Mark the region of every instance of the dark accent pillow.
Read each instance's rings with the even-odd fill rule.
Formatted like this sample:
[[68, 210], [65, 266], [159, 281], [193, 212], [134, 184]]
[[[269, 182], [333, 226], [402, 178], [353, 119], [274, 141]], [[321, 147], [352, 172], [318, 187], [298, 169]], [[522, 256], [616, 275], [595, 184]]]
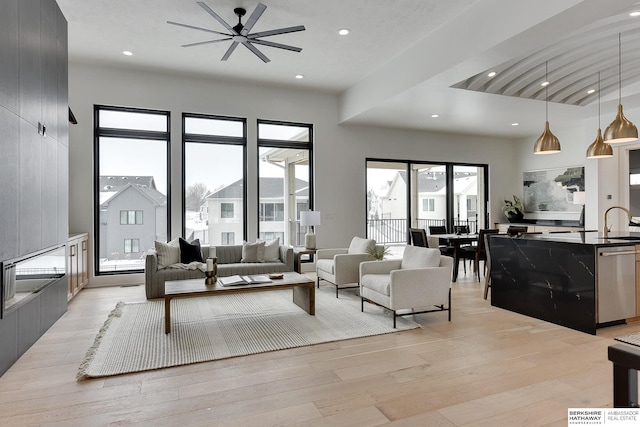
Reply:
[[204, 262], [202, 257], [201, 248], [200, 244], [199, 239], [189, 242], [184, 239], [180, 237], [179, 239], [180, 253], [180, 262], [187, 264], [195, 261], [200, 262]]

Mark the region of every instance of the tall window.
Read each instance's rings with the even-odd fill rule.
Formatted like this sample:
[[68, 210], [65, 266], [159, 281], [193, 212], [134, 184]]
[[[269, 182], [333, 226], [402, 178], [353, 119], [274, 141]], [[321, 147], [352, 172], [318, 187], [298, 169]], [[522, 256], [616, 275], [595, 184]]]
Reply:
[[246, 234], [245, 213], [246, 215], [246, 119], [185, 113], [183, 113], [183, 157], [184, 161], [183, 174], [184, 201], [183, 206], [184, 236], [190, 240], [197, 238], [203, 243], [214, 245], [234, 245], [236, 236], [241, 240]]
[[94, 109], [95, 139], [95, 180], [94, 184], [95, 210], [96, 275], [114, 273], [141, 272], [144, 268], [144, 256], [147, 250], [154, 247], [154, 240], [166, 241], [169, 234], [169, 184], [168, 179], [170, 144], [169, 134], [170, 112], [143, 109], [102, 106], [96, 105]]
[[486, 227], [487, 217], [486, 206], [487, 198], [486, 187], [487, 165], [438, 164], [411, 162], [401, 162], [390, 160], [367, 160], [367, 235], [382, 244], [405, 244], [408, 240], [408, 228], [423, 228], [429, 233], [429, 226], [445, 226], [447, 230], [452, 231], [454, 226], [468, 226], [471, 232]]
[[260, 239], [269, 240], [279, 237], [282, 243], [298, 246], [303, 244], [306, 231], [299, 228], [299, 212], [313, 207], [313, 179], [312, 166], [313, 128], [311, 124], [306, 124], [258, 120], [259, 172], [258, 192], [259, 196], [259, 222], [258, 227]]

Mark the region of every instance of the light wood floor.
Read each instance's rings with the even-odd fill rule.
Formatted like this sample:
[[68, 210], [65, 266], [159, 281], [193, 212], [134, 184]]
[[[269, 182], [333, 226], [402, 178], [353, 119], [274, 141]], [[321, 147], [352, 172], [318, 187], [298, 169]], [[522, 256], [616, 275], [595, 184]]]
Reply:
[[74, 379], [80, 363], [109, 312], [118, 301], [144, 302], [144, 286], [86, 289], [70, 302], [68, 312], [0, 379], [0, 426], [90, 426], [113, 425], [189, 426], [434, 426], [468, 426], [567, 425], [567, 408], [612, 406], [612, 367], [606, 356], [613, 337], [639, 331], [640, 323], [603, 329], [593, 336], [494, 308], [482, 298], [482, 287], [469, 273], [453, 286], [453, 319], [449, 323], [444, 312], [416, 316], [423, 329], [135, 374], [78, 382]]

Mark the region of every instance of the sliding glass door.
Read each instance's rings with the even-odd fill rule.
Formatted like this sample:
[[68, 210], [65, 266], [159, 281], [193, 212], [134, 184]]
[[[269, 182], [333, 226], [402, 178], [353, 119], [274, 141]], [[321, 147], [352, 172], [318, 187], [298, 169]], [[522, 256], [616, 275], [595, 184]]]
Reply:
[[409, 242], [408, 228], [423, 228], [429, 233], [430, 227], [437, 226], [444, 227], [449, 234], [459, 230], [463, 232], [475, 233], [481, 228], [486, 228], [488, 219], [486, 208], [488, 197], [486, 189], [487, 165], [471, 165], [448, 163], [432, 163], [369, 159], [367, 163], [367, 235], [381, 244], [405, 244]]
[[454, 227], [458, 226], [462, 227], [472, 233], [476, 233], [478, 229], [483, 228], [484, 224], [483, 218], [486, 218], [486, 203], [481, 202], [485, 200], [484, 191], [484, 167], [473, 166], [453, 165], [453, 178], [454, 184], [453, 193], [454, 197], [453, 212]]
[[367, 236], [382, 244], [405, 242], [408, 233], [407, 220], [407, 165], [402, 163], [367, 161]]
[[428, 231], [430, 226], [447, 226], [447, 190], [446, 165], [412, 164], [411, 167], [412, 200], [411, 207], [412, 228], [422, 228]]

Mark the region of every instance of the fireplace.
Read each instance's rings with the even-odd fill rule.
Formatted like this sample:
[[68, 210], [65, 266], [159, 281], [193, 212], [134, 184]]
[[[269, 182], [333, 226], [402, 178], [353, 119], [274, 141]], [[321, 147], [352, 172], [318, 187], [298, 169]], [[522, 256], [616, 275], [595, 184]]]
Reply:
[[2, 261], [2, 273], [0, 285], [1, 296], [0, 318], [4, 318], [5, 315], [25, 304], [32, 299], [40, 292], [65, 276], [66, 266], [65, 245], [59, 245], [39, 251], [18, 258]]

